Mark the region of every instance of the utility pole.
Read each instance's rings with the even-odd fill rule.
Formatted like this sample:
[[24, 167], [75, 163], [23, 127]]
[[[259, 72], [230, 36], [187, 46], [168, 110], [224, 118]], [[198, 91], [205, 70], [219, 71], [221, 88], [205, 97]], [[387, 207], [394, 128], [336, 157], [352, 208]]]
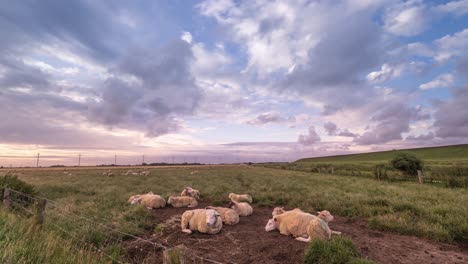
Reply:
[[37, 154], [37, 159], [36, 166], [38, 169], [39, 165], [39, 161], [40, 153]]
[[117, 165], [117, 156], [115, 153], [114, 160], [114, 165]]
[[142, 166], [145, 162], [145, 155], [142, 155]]
[[80, 166], [81, 160], [81, 153], [79, 153], [78, 158], [78, 168]]

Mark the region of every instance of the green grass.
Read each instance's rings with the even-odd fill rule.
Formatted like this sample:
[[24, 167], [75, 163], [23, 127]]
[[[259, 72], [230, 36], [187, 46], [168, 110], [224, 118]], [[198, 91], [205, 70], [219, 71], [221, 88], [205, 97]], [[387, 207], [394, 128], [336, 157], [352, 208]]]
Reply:
[[376, 152], [356, 154], [311, 158], [300, 159], [298, 162], [350, 162], [354, 163], [358, 162], [377, 162], [388, 161], [394, 157], [396, 153], [403, 152], [413, 154], [424, 160], [446, 160], [453, 161], [459, 160], [468, 161], [468, 144], [462, 144], [464, 145], [459, 145], [435, 147], [422, 148], [410, 149], [396, 150]]
[[[129, 237], [109, 230], [99, 225], [79, 220], [75, 214], [81, 215], [97, 223], [106, 223], [127, 233], [138, 235], [147, 232], [156, 232], [161, 230], [160, 223], [152, 222], [146, 209], [128, 204], [127, 200], [129, 196], [150, 191], [165, 197], [179, 193], [186, 186], [191, 186], [201, 191], [202, 199], [216, 205], [227, 204], [229, 192], [250, 193], [257, 204], [267, 206], [284, 205], [290, 208], [299, 207], [311, 213], [325, 208], [336, 215], [354, 218], [367, 218], [372, 228], [444, 241], [457, 241], [468, 242], [468, 190], [442, 188], [430, 185], [420, 185], [414, 182], [380, 182], [373, 179], [358, 177], [346, 177], [333, 175], [247, 166], [206, 166], [194, 168], [152, 168], [151, 177], [121, 175], [126, 169], [113, 169], [116, 177], [106, 177], [101, 174], [102, 170], [94, 168], [85, 168], [74, 170], [72, 176], [64, 175], [61, 169], [34, 169], [24, 170], [21, 179], [32, 184], [41, 195], [57, 202], [58, 207], [47, 205], [45, 230], [60, 234], [51, 223], [55, 224], [112, 255], [124, 257], [125, 253], [119, 245]], [[60, 239], [68, 239], [67, 235], [60, 235]], [[199, 173], [190, 175], [195, 169]], [[60, 211], [56, 208], [66, 208]]]
[[361, 258], [360, 254], [350, 239], [338, 237], [328, 241], [318, 240], [312, 241], [306, 250], [305, 255], [305, 263], [308, 264], [370, 264], [374, 263], [374, 262]]

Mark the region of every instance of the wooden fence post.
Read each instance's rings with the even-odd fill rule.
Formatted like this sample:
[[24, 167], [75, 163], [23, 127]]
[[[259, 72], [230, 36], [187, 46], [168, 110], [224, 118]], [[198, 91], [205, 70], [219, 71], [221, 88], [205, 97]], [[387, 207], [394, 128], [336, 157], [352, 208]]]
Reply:
[[186, 263], [186, 259], [187, 249], [184, 245], [180, 245], [169, 249], [166, 249], [163, 253], [163, 264], [184, 264]]
[[420, 184], [423, 184], [423, 175], [421, 170], [417, 170], [418, 179]]
[[34, 225], [37, 225], [42, 226], [44, 222], [44, 214], [47, 202], [47, 200], [45, 199], [41, 199], [36, 202], [34, 221]]
[[10, 189], [6, 188], [4, 189], [3, 198], [3, 205], [8, 209], [10, 209], [10, 200], [11, 202], [10, 193]]

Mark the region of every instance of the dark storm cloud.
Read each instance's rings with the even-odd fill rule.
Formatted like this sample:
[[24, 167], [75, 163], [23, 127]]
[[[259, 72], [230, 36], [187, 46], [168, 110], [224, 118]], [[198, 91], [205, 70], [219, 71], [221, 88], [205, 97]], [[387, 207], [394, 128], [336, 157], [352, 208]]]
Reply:
[[361, 75], [378, 65], [381, 59], [383, 50], [382, 31], [372, 21], [366, 13], [346, 21], [344, 24], [342, 20], [336, 21], [341, 25], [333, 24], [325, 30], [324, 35], [317, 45], [309, 51], [307, 61], [304, 65], [297, 65], [292, 73], [288, 75], [285, 81], [281, 83], [281, 87], [294, 90], [325, 102], [325, 108], [322, 115], [332, 114], [344, 107], [359, 106], [362, 102], [367, 100], [375, 94], [374, 90], [365, 83]]
[[353, 137], [357, 137], [358, 135], [349, 131], [348, 129], [339, 129], [336, 124], [335, 124], [332, 122], [327, 122], [324, 124], [324, 128], [329, 136], [334, 136]]
[[407, 136], [405, 140], [408, 141], [426, 141], [433, 140], [435, 136], [434, 133], [430, 132], [429, 133], [421, 135], [416, 136], [412, 135]]
[[402, 138], [401, 134], [409, 131], [410, 122], [429, 119], [430, 116], [421, 112], [420, 108], [409, 107], [401, 103], [393, 103], [395, 104], [390, 104], [371, 118], [371, 121], [375, 122], [376, 126], [370, 130], [367, 131], [360, 136], [354, 139], [354, 142], [363, 145], [379, 144], [386, 143], [393, 140], [401, 140]]
[[124, 57], [114, 70], [114, 75], [119, 77], [112, 77], [107, 79], [102, 88], [99, 100], [90, 103], [90, 119], [107, 125], [129, 127], [146, 130], [146, 136], [157, 136], [178, 130], [179, 126], [173, 116], [178, 115], [191, 115], [198, 105], [202, 95], [191, 74], [189, 66], [193, 56], [190, 46], [182, 40], [176, 40], [158, 49], [140, 49], [134, 50]]
[[455, 89], [451, 98], [445, 101], [440, 102], [435, 105], [436, 109], [434, 116], [435, 121], [433, 125], [437, 128], [436, 133], [436, 137], [446, 138], [457, 137], [464, 138], [468, 137], [468, 84], [464, 87], [459, 89]]

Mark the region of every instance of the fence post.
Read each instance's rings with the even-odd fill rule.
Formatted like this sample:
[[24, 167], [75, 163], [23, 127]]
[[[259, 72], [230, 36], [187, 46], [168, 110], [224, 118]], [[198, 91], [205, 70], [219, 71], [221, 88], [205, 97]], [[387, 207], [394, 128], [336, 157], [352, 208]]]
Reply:
[[39, 199], [36, 203], [34, 221], [34, 225], [37, 225], [42, 226], [44, 222], [44, 214], [46, 206], [47, 200], [45, 199]]
[[10, 194], [10, 190], [9, 188], [5, 188], [4, 190], [3, 197], [3, 205], [8, 209], [10, 209], [10, 200], [11, 202]]
[[421, 170], [417, 170], [418, 179], [420, 184], [423, 184], [423, 175]]
[[186, 262], [186, 257], [187, 249], [184, 245], [180, 245], [169, 249], [166, 249], [163, 253], [163, 264], [185, 264]]

